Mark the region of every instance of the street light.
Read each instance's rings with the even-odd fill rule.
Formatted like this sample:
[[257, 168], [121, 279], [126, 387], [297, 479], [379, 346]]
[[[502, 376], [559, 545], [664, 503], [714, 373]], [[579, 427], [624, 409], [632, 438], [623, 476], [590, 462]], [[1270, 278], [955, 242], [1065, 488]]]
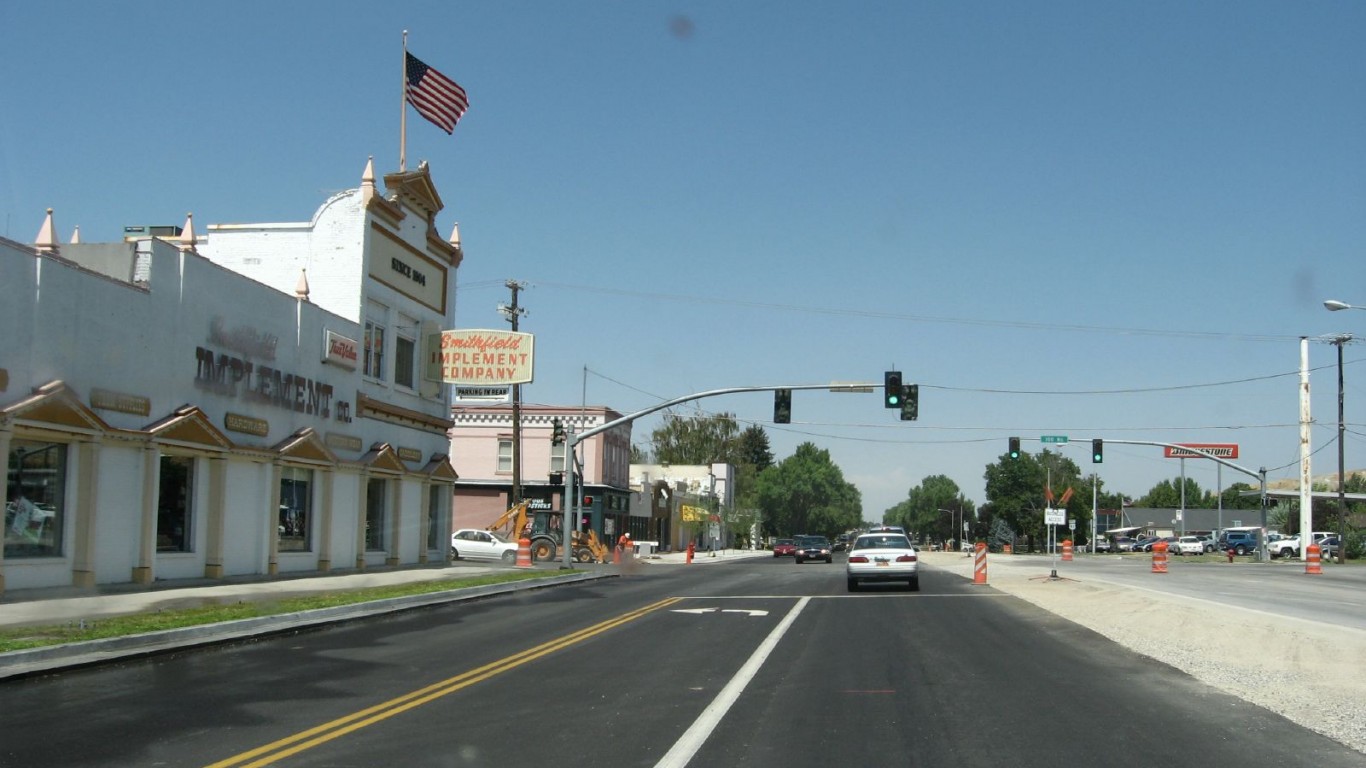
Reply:
[[[1345, 435], [1344, 400], [1343, 345], [1352, 339], [1351, 334], [1340, 334], [1331, 340], [1337, 349], [1338, 389], [1338, 479], [1339, 501], [1339, 536], [1338, 559], [1339, 564], [1345, 563], [1347, 538], [1346, 533], [1345, 466], [1345, 454], [1344, 439]], [[1356, 306], [1341, 301], [1329, 299], [1324, 301], [1324, 307], [1331, 311], [1338, 311], [1346, 309], [1359, 309], [1366, 310], [1366, 307]]]
[[1329, 299], [1323, 302], [1325, 307], [1331, 311], [1336, 311], [1350, 309], [1366, 310], [1366, 307], [1352, 305], [1342, 301]]
[[[961, 498], [959, 501], [960, 505], [957, 510], [939, 509], [937, 511], [943, 513], [948, 513], [950, 516], [950, 522], [951, 528], [956, 523], [956, 527], [953, 532], [952, 539], [957, 545], [956, 550], [963, 551], [964, 536], [966, 525], [966, 517]], [[954, 514], [958, 516], [957, 520], [954, 519]]]
[[[957, 542], [957, 534], [952, 530], [955, 523], [955, 517], [954, 519], [955, 511], [941, 508], [936, 511], [943, 513], [948, 513], [950, 517], [951, 535], [950, 540]], [[948, 551], [948, 542], [946, 542], [946, 551]]]

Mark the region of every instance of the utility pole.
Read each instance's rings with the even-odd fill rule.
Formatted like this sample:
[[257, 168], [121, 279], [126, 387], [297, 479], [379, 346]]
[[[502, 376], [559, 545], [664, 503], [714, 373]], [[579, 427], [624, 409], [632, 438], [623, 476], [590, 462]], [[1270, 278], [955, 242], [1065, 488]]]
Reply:
[[[510, 496], [510, 507], [521, 503], [521, 461], [520, 384], [512, 384], [511, 394], [512, 404], [512, 485]], [[511, 302], [507, 305], [499, 305], [498, 309], [511, 324], [511, 330], [516, 333], [519, 329], [519, 318], [527, 312], [518, 305], [518, 295], [525, 285], [509, 278], [504, 285], [511, 290]]]
[[[1337, 402], [1338, 412], [1337, 447], [1338, 451], [1338, 482], [1339, 546], [1337, 552], [1337, 562], [1344, 565], [1347, 544], [1346, 527], [1347, 511], [1345, 493], [1345, 466], [1344, 439], [1345, 435], [1344, 404], [1343, 345], [1352, 340], [1351, 334], [1340, 334], [1333, 341], [1337, 348], [1338, 396]], [[1306, 541], [1302, 533], [1301, 546], [1304, 552], [1312, 541]]]

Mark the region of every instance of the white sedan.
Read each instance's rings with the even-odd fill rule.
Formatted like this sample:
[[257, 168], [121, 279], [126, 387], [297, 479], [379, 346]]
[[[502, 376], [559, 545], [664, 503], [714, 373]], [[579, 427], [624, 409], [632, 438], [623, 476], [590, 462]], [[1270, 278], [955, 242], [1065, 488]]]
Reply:
[[1205, 549], [1205, 545], [1203, 540], [1196, 536], [1181, 536], [1176, 543], [1176, 550], [1178, 555], [1185, 555], [1189, 554], [1198, 555], [1204, 554]]
[[518, 544], [507, 541], [488, 531], [476, 529], [460, 529], [451, 534], [451, 552], [454, 559], [468, 558], [489, 559], [496, 559], [509, 564], [515, 562]]
[[870, 533], [858, 536], [850, 548], [846, 564], [847, 587], [850, 592], [858, 591], [862, 583], [891, 581], [906, 582], [910, 591], [919, 591], [918, 570], [918, 553], [906, 535], [894, 533]]

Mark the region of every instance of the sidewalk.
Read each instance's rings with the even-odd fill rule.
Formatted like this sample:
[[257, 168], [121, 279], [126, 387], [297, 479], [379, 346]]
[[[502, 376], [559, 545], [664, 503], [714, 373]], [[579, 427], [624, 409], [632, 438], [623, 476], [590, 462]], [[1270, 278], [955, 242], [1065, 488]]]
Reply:
[[[766, 550], [723, 549], [714, 552], [704, 551], [695, 551], [691, 565], [715, 563], [760, 557], [773, 557], [772, 551]], [[675, 552], [657, 553], [653, 555], [635, 557], [642, 563], [661, 564], [687, 564], [686, 552]]]

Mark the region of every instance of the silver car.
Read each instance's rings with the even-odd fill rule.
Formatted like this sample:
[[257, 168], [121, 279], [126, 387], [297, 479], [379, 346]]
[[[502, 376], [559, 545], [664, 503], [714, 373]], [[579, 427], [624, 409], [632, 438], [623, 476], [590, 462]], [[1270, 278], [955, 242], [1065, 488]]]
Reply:
[[846, 571], [848, 592], [858, 591], [862, 583], [869, 582], [905, 582], [910, 591], [919, 591], [918, 570], [918, 553], [906, 535], [895, 533], [869, 533], [857, 537], [851, 546], [846, 563]]

